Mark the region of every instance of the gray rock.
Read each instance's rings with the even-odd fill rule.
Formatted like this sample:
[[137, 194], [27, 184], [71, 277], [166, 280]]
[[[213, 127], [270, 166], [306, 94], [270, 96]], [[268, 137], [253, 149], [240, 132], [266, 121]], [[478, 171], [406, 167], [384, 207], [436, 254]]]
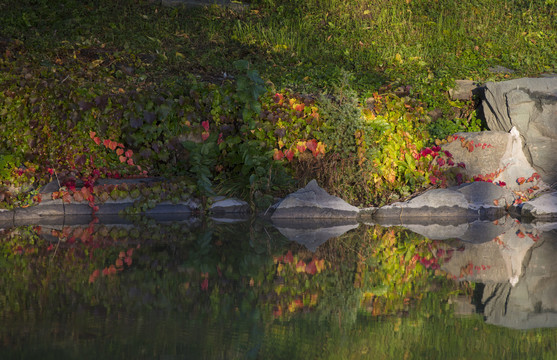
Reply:
[[271, 218], [274, 219], [312, 219], [357, 218], [359, 209], [347, 203], [343, 200], [335, 196], [329, 194], [317, 184], [316, 180], [312, 180], [307, 186], [289, 195], [278, 204]]
[[541, 196], [533, 200], [524, 203], [520, 212], [521, 216], [543, 220], [544, 219], [557, 219], [557, 192], [552, 192], [550, 193], [542, 194]]
[[355, 229], [360, 225], [355, 221], [335, 221], [328, 220], [322, 221], [302, 220], [280, 219], [273, 219], [273, 224], [279, 231], [283, 235], [288, 239], [303, 245], [312, 252], [316, 251], [318, 247], [330, 239], [336, 237], [340, 236], [351, 230]]
[[484, 115], [488, 126], [491, 130], [510, 131], [512, 127], [516, 127], [524, 141], [524, 153], [529, 161], [546, 183], [553, 184], [557, 182], [557, 159], [555, 155], [557, 151], [557, 78], [552, 76], [547, 78], [523, 78], [497, 83], [489, 82], [485, 85], [484, 98], [482, 105]]
[[504, 233], [513, 225], [511, 221], [507, 221], [504, 217], [494, 221], [485, 221], [477, 220], [469, 223], [455, 224], [441, 224], [437, 223], [431, 224], [407, 224], [403, 226], [414, 232], [433, 240], [440, 240], [457, 239], [469, 243], [479, 244], [491, 241], [495, 238]]
[[[542, 188], [546, 187], [538, 181], [519, 184], [516, 180], [522, 177], [529, 179], [537, 171], [530, 164], [522, 150], [522, 140], [516, 129], [511, 129], [511, 132], [493, 131], [462, 133], [453, 134], [453, 141], [442, 146], [443, 151], [449, 151], [455, 164], [452, 168], [447, 165], [442, 166], [440, 170], [445, 170], [454, 175], [461, 174], [464, 181], [468, 181], [478, 177], [485, 180], [490, 179], [495, 183], [504, 182], [506, 188], [517, 191], [524, 191], [535, 184]], [[455, 166], [463, 162], [465, 168]]]
[[445, 189], [433, 189], [410, 200], [382, 207], [375, 212], [374, 218], [380, 221], [396, 218], [401, 220], [401, 224], [414, 223], [422, 223], [431, 219], [456, 218], [458, 224], [477, 219], [497, 219], [504, 214], [506, 205], [512, 203], [513, 196], [511, 192], [491, 183], [482, 182], [471, 183]]
[[514, 70], [513, 70], [500, 65], [495, 65], [497, 66], [489, 67], [488, 69], [491, 73], [500, 74], [506, 74], [504, 73], [511, 74], [515, 72]]
[[449, 90], [449, 95], [452, 100], [456, 100], [467, 101], [472, 99], [474, 91], [478, 88], [474, 81], [470, 80], [455, 80], [455, 87]]
[[228, 199], [222, 198], [217, 198], [215, 202], [210, 206], [210, 211], [215, 214], [232, 213], [247, 213], [250, 211], [250, 207], [248, 203], [244, 201], [234, 198]]

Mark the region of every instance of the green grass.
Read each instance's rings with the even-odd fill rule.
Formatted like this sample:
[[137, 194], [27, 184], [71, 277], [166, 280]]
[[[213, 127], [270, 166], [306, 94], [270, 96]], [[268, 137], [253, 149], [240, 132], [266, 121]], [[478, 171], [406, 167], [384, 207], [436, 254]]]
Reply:
[[179, 76], [185, 72], [194, 73], [210, 79], [233, 71], [232, 62], [243, 57], [250, 60], [263, 76], [278, 87], [287, 86], [309, 89], [328, 89], [337, 81], [342, 68], [356, 74], [353, 87], [363, 92], [372, 90], [383, 83], [393, 81], [413, 86], [417, 96], [421, 91], [446, 90], [455, 78], [469, 78], [479, 81], [494, 80], [502, 76], [488, 72], [489, 66], [500, 65], [516, 70], [515, 76], [535, 75], [553, 70], [557, 65], [557, 9], [553, 1], [507, 1], [501, 0], [458, 2], [444, 0], [434, 1], [330, 1], [255, 1], [243, 11], [218, 8], [172, 8], [131, 1], [97, 2], [80, 2], [68, 0], [54, 3], [46, 1], [2, 1], [0, 5], [3, 16], [0, 21], [2, 37], [21, 40], [29, 53], [50, 59], [62, 51], [103, 44], [114, 51], [134, 54], [153, 53], [159, 56], [156, 65], [149, 71], [152, 76]]

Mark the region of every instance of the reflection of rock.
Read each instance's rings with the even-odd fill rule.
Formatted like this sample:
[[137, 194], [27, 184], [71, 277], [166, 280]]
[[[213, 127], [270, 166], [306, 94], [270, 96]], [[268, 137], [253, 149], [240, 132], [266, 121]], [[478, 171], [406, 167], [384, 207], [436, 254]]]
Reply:
[[311, 221], [309, 220], [301, 221], [281, 219], [273, 219], [273, 225], [288, 239], [303, 245], [309, 250], [313, 252], [322, 244], [331, 238], [339, 236], [349, 231], [358, 227], [358, 222], [334, 221]]
[[[528, 251], [540, 236], [540, 231], [530, 225], [522, 225], [513, 221], [509, 221], [500, 227], [501, 233], [488, 241], [481, 243], [458, 242], [451, 245], [459, 251], [453, 251], [450, 259], [442, 264], [442, 269], [448, 272], [456, 279], [474, 281], [485, 283], [509, 283], [514, 286], [518, 281], [522, 273], [522, 264]], [[486, 233], [493, 232], [497, 227], [492, 228], [486, 227]], [[477, 233], [481, 233], [482, 226], [478, 226]]]
[[416, 224], [402, 225], [410, 230], [433, 240], [437, 240], [456, 239], [471, 243], [481, 244], [492, 240], [506, 231], [511, 227], [513, 222], [509, 219], [502, 218], [496, 221], [482, 221], [478, 220], [470, 223], [457, 224]]
[[521, 329], [545, 327], [557, 327], [557, 263], [555, 259], [557, 255], [557, 230], [552, 230], [539, 234], [539, 240], [527, 253], [524, 259], [522, 275], [515, 286], [508, 284], [485, 284], [482, 301], [487, 322], [492, 324]]
[[278, 204], [275, 211], [272, 216], [272, 219], [322, 219], [345, 218], [356, 218], [360, 209], [350, 205], [343, 200], [335, 196], [329, 194], [317, 184], [316, 180], [312, 180], [307, 186], [289, 195]]

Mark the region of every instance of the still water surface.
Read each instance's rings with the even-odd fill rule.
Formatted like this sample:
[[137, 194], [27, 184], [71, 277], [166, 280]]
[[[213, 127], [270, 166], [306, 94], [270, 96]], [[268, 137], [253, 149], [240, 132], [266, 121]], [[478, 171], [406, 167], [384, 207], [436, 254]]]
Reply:
[[0, 233], [0, 359], [426, 359], [557, 359], [557, 232], [555, 224], [521, 224], [511, 219], [469, 224], [392, 227], [358, 224], [272, 224], [253, 219], [236, 223], [194, 219], [172, 221], [140, 219], [131, 222], [113, 219], [74, 225], [68, 218], [56, 223], [2, 229]]

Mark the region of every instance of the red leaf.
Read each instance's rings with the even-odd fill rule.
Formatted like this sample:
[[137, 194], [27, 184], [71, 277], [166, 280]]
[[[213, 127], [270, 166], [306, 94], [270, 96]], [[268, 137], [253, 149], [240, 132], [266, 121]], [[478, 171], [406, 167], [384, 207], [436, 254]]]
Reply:
[[274, 150], [273, 159], [279, 161], [277, 160], [282, 160], [280, 159], [284, 158], [284, 154], [281, 150], [275, 149]]
[[123, 154], [124, 152], [125, 151], [121, 148], [119, 148], [116, 150], [116, 154], [119, 156]]
[[62, 198], [63, 202], [69, 203], [71, 202], [71, 198], [72, 198], [70, 194], [68, 193], [70, 192], [64, 192], [64, 194]]
[[306, 146], [310, 151], [315, 152], [317, 148], [317, 141], [314, 139], [306, 141]]
[[76, 202], [80, 202], [84, 200], [83, 196], [81, 192], [75, 192], [73, 195], [73, 197]]
[[90, 130], [89, 134], [92, 140], [95, 136], [96, 134], [96, 132], [92, 131], [91, 132]]
[[284, 153], [289, 162], [292, 161], [292, 160], [294, 156], [294, 152], [290, 150], [285, 150]]
[[523, 177], [520, 177], [515, 181], [520, 185], [521, 185], [527, 180]]

